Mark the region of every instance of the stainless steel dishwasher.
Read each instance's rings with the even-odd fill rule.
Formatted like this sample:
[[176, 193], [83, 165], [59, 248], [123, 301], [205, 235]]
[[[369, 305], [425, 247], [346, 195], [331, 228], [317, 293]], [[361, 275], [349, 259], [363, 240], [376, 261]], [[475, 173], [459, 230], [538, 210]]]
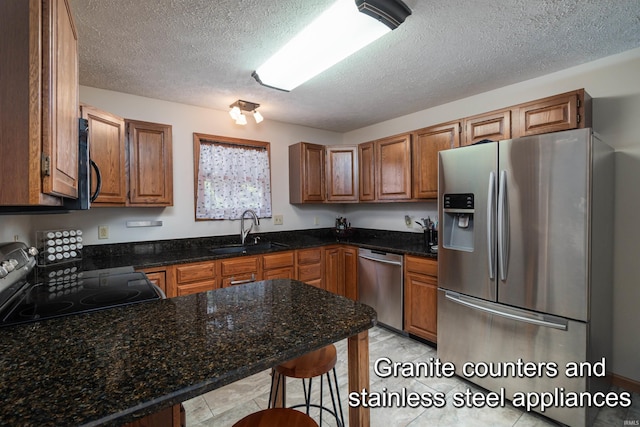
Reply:
[[359, 301], [370, 306], [376, 310], [378, 321], [382, 326], [386, 326], [401, 332], [403, 331], [403, 259], [402, 255], [360, 248], [358, 266], [358, 289]]

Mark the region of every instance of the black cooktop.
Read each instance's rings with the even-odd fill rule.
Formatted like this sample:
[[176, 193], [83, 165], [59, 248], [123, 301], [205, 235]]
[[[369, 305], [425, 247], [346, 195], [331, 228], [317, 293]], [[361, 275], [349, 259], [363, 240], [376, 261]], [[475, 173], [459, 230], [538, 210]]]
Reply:
[[87, 312], [163, 298], [162, 291], [150, 282], [143, 273], [133, 271], [132, 267], [87, 271], [86, 272], [72, 266], [63, 268], [38, 271], [37, 275], [24, 283], [22, 287], [5, 306], [0, 314], [0, 326], [6, 326]]

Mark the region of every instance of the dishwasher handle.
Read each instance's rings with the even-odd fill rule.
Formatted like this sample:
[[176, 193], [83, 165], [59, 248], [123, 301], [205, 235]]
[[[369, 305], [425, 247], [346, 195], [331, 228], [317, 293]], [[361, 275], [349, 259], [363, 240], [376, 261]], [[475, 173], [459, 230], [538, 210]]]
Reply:
[[402, 262], [400, 261], [395, 261], [377, 258], [370, 257], [363, 255], [359, 255], [360, 258], [382, 263], [395, 265], [402, 266]]

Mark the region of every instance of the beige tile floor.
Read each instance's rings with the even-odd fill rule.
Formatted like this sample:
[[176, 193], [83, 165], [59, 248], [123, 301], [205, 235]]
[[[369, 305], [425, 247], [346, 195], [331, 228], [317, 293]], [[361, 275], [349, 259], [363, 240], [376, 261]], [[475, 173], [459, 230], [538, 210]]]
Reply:
[[[527, 413], [510, 405], [494, 408], [465, 408], [457, 409], [450, 403], [453, 393], [471, 388], [474, 392], [480, 390], [459, 378], [379, 378], [371, 369], [371, 390], [381, 392], [385, 386], [388, 391], [399, 391], [405, 388], [409, 391], [420, 393], [443, 392], [447, 397], [447, 404], [442, 408], [371, 408], [371, 427], [470, 426], [540, 427], [557, 425], [552, 421], [533, 413]], [[228, 427], [246, 415], [267, 407], [270, 382], [269, 372], [265, 371], [185, 402], [188, 427]], [[424, 361], [436, 356], [435, 348], [379, 327], [370, 330], [370, 363], [381, 357], [388, 357], [395, 361]], [[593, 427], [638, 425], [640, 421], [640, 394], [634, 394], [631, 408], [602, 409]], [[346, 419], [347, 416], [347, 382], [346, 339], [336, 344], [338, 351], [338, 362], [336, 367]], [[300, 380], [289, 379], [287, 383], [287, 402], [304, 402]], [[335, 426], [335, 420], [324, 414], [323, 426]], [[315, 401], [319, 400], [318, 382], [314, 386]], [[325, 404], [331, 404], [325, 385]], [[317, 422], [319, 414], [312, 414]]]

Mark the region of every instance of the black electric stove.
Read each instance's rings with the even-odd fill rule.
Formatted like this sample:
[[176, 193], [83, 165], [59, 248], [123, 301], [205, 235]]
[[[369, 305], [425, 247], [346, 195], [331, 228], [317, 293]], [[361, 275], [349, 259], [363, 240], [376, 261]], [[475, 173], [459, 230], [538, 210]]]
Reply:
[[131, 267], [84, 271], [81, 265], [72, 263], [44, 268], [35, 267], [35, 257], [37, 252], [22, 243], [0, 244], [0, 327], [83, 313], [164, 298], [163, 291], [149, 281], [143, 273], [137, 272]]

